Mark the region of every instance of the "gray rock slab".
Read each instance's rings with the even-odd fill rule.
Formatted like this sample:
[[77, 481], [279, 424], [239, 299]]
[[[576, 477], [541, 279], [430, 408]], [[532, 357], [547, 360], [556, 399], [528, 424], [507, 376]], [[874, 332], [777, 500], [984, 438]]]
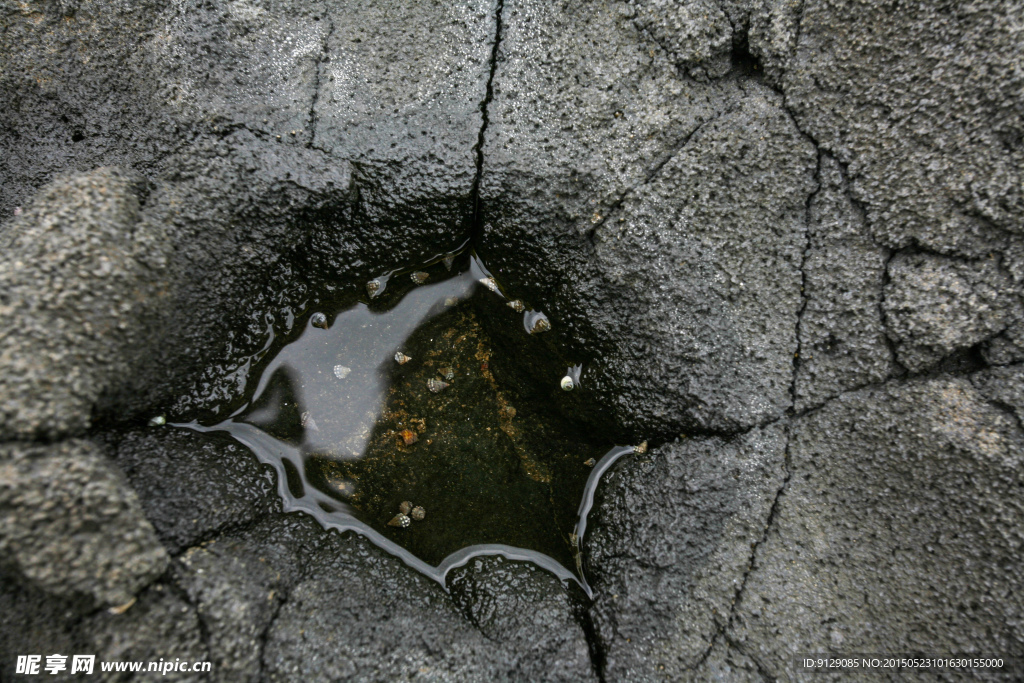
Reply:
[[34, 585], [51, 594], [80, 603], [83, 608], [125, 604], [164, 571], [169, 557], [142, 512], [138, 499], [116, 467], [90, 441], [72, 440], [50, 445], [7, 443], [0, 446], [0, 548], [9, 564]]
[[[151, 663], [182, 661], [191, 666], [199, 662], [209, 662], [210, 658], [201, 623], [196, 610], [173, 584], [157, 583], [148, 589], [125, 611], [119, 614], [102, 611], [77, 624], [82, 651], [96, 654], [97, 678], [108, 681], [127, 681], [149, 678], [172, 681], [220, 680], [212, 667], [209, 673], [174, 671], [165, 673], [99, 672], [99, 661], [142, 662], [145, 668]], [[81, 680], [82, 676], [78, 675], [71, 680]]]
[[[259, 547], [246, 540], [225, 538], [190, 549], [179, 558], [175, 574], [179, 585], [186, 591], [203, 627], [211, 661], [220, 681], [257, 681], [262, 667], [263, 636], [287, 595], [289, 572], [282, 573], [275, 565], [283, 558], [262, 556]], [[298, 570], [298, 558], [293, 555], [285, 561]]]
[[651, 34], [660, 46], [670, 54], [674, 62], [695, 78], [721, 77], [732, 67], [732, 52], [734, 40], [734, 27], [727, 7], [716, 0], [643, 0], [634, 4], [636, 24]]
[[[586, 397], [551, 401], [577, 417], [594, 420], [598, 405], [613, 406], [618, 427], [642, 439], [651, 433], [674, 435], [681, 429], [737, 430], [778, 415], [789, 406], [796, 319], [800, 303], [800, 259], [805, 246], [806, 200], [814, 186], [815, 150], [783, 111], [781, 98], [744, 74], [701, 83], [681, 75], [667, 53], [634, 23], [634, 9], [622, 2], [596, 8], [567, 2], [554, 9], [528, 2], [505, 3], [492, 102], [488, 109], [481, 194], [484, 225], [479, 247], [508, 295], [548, 314], [553, 328], [544, 344], [567, 365], [583, 362]], [[536, 363], [536, 381], [560, 370]]]
[[[591, 519], [592, 529], [583, 539], [595, 594], [592, 615], [604, 654], [605, 680], [680, 680], [700, 669], [718, 635], [728, 621], [731, 608], [750, 565], [752, 547], [762, 538], [773, 503], [784, 479], [786, 438], [783, 426], [773, 425], [731, 438], [691, 438], [662, 446], [647, 456], [630, 456], [614, 469], [602, 483]], [[725, 667], [718, 652], [714, 666]]]
[[805, 304], [799, 320], [799, 359], [796, 372], [794, 408], [799, 411], [818, 405], [844, 391], [884, 380], [893, 372], [893, 360], [882, 319], [882, 293], [888, 250], [875, 244], [869, 236], [862, 212], [849, 198], [840, 166], [830, 155], [822, 154], [819, 169], [820, 188], [810, 201], [809, 244], [803, 263]]
[[139, 178], [108, 167], [88, 174], [66, 176], [48, 185], [0, 235], [0, 366], [0, 440], [44, 438], [55, 439], [83, 433], [91, 424], [92, 410], [102, 394], [124, 389], [129, 367], [125, 353], [130, 346], [147, 344], [153, 334], [143, 322], [154, 320], [152, 301], [168, 247], [165, 235], [155, 226], [139, 223]]
[[1022, 56], [1017, 4], [999, 0], [955, 8], [926, 2], [865, 8], [831, 0], [816, 0], [799, 6], [784, 2], [758, 2], [751, 19], [750, 51], [761, 56], [785, 94], [787, 106], [805, 132], [849, 168], [852, 196], [863, 205], [873, 237], [891, 249], [917, 244], [939, 252], [981, 256], [993, 249], [1003, 249], [1010, 233], [1020, 233], [1024, 206], [1020, 174], [1024, 152], [1020, 137], [1023, 76], [1016, 67]]
[[516, 658], [502, 643], [490, 640], [473, 625], [449, 599], [443, 587], [412, 570], [359, 537], [349, 534], [323, 546], [317, 558], [310, 560], [302, 580], [293, 588], [267, 634], [264, 655], [264, 676], [268, 681], [331, 680], [387, 681], [408, 678], [461, 681], [518, 680]]
[[165, 426], [128, 432], [117, 439], [115, 459], [138, 495], [142, 510], [171, 554], [176, 554], [202, 540], [207, 540], [228, 529], [251, 523], [279, 507], [274, 481], [248, 450], [227, 437]]
[[899, 362], [912, 371], [919, 371], [933, 365], [954, 351], [971, 347], [1000, 333], [1024, 317], [1024, 308], [1020, 296], [1020, 290], [994, 257], [978, 261], [969, 261], [925, 254], [897, 254], [888, 265], [889, 281], [885, 288], [884, 312], [887, 332], [895, 341]]
[[453, 601], [486, 637], [507, 647], [515, 659], [512, 663], [517, 678], [524, 680], [565, 681], [596, 681], [588, 645], [580, 620], [582, 591], [577, 589], [575, 599], [556, 577], [530, 563], [508, 561], [500, 556], [473, 559], [465, 566], [452, 570], [446, 579]]
[[971, 381], [974, 386], [985, 399], [999, 407], [1014, 414], [1020, 427], [1024, 430], [1024, 368], [1020, 365], [991, 368], [975, 374], [971, 376]]
[[1014, 417], [988, 402], [966, 379], [949, 377], [901, 383], [845, 394], [792, 423], [789, 451], [791, 476], [780, 498], [772, 525], [756, 556], [728, 635], [773, 678], [798, 678], [795, 656], [801, 653], [992, 653], [1019, 660], [1024, 651], [1020, 628], [1024, 575], [1019, 559], [1024, 542], [1024, 507], [1022, 503], [1024, 435]]

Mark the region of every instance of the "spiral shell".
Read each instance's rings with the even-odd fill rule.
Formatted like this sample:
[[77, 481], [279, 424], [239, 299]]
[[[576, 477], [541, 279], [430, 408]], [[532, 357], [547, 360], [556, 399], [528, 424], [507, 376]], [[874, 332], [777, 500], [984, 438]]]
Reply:
[[596, 461], [594, 458], [590, 458], [583, 463], [583, 464], [588, 467], [593, 467], [596, 465]]
[[413, 359], [411, 357], [406, 355], [400, 351], [395, 353], [394, 359], [398, 364], [403, 365]]
[[548, 331], [551, 329], [551, 324], [547, 319], [542, 317], [537, 319], [530, 331], [531, 334], [536, 334]]
[[422, 271], [416, 271], [411, 274], [410, 278], [415, 284], [420, 285], [424, 284], [429, 278], [429, 273]]
[[411, 522], [409, 516], [399, 513], [388, 522], [389, 527], [390, 526], [402, 528], [405, 528], [409, 526]]
[[454, 261], [456, 255], [448, 255], [443, 258], [443, 262], [447, 270], [451, 271]]
[[333, 372], [335, 376], [339, 379], [344, 379], [351, 373], [351, 368], [339, 364], [333, 367]]
[[525, 305], [522, 301], [517, 299], [507, 302], [507, 306], [511, 308], [517, 313], [522, 313], [525, 309]]
[[422, 506], [417, 506], [412, 508], [410, 515], [412, 520], [418, 521], [422, 521], [425, 517], [425, 510]]
[[562, 378], [560, 384], [561, 388], [565, 391], [571, 391], [575, 388], [575, 383], [572, 377], [567, 375]]
[[152, 418], [148, 421], [149, 426], [162, 426], [166, 424], [166, 419], [163, 415], [159, 415]]
[[485, 278], [481, 278], [477, 281], [491, 291], [499, 294], [499, 288], [497, 282], [491, 277], [487, 277]]
[[403, 501], [399, 507], [400, 513], [404, 515], [409, 515], [410, 511], [414, 508], [410, 501]]
[[327, 318], [325, 314], [321, 312], [315, 312], [311, 317], [311, 322], [312, 326], [322, 329], [328, 329], [328, 323]]
[[635, 454], [641, 454], [641, 455], [646, 453], [648, 448], [648, 444], [646, 440], [632, 449]]
[[427, 386], [429, 390], [433, 393], [439, 393], [448, 387], [450, 385], [446, 382], [442, 381], [432, 377], [427, 380]]
[[366, 290], [368, 294], [371, 299], [377, 296], [380, 292], [382, 288], [382, 285], [380, 281], [376, 279], [369, 281], [366, 285]]
[[445, 380], [449, 381], [453, 380], [455, 375], [454, 370], [450, 367], [443, 367], [439, 368], [438, 372]]

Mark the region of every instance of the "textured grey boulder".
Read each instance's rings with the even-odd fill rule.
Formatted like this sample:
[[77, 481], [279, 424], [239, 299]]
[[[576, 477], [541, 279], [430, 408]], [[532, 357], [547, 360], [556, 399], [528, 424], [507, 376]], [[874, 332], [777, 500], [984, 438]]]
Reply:
[[170, 245], [159, 227], [139, 223], [140, 179], [113, 169], [101, 169], [90, 174], [66, 177], [52, 183], [0, 233], [0, 248], [5, 256], [0, 263], [0, 405], [0, 440], [44, 438], [53, 439], [82, 434], [90, 425], [93, 408], [103, 394], [124, 391], [129, 367], [128, 348], [144, 346], [152, 339], [153, 300]]
[[232, 529], [242, 527], [281, 507], [272, 479], [246, 449], [227, 438], [201, 434], [167, 426], [130, 432], [118, 436], [114, 458], [139, 496], [142, 509], [170, 553], [177, 554], [192, 546]]
[[1012, 234], [1020, 235], [1024, 216], [1019, 173], [1022, 151], [1017, 137], [1021, 128], [1022, 75], [1016, 68], [1024, 48], [1016, 27], [1018, 7], [1013, 3], [994, 0], [958, 9], [922, 1], [903, 5], [852, 6], [836, 0], [806, 2], [799, 13], [787, 2], [760, 2], [751, 24], [751, 52], [763, 56], [799, 126], [850, 170], [851, 196], [863, 206], [871, 233], [879, 243], [894, 249], [916, 244], [945, 253], [956, 251], [976, 257], [1006, 246]]
[[[157, 583], [140, 595], [138, 601], [122, 614], [100, 612], [76, 624], [81, 652], [96, 653], [96, 661], [146, 662], [145, 666], [152, 662], [181, 660], [190, 664], [209, 661], [210, 657], [201, 621], [194, 606], [171, 584]], [[159, 678], [170, 681], [194, 681], [201, 677], [190, 672], [169, 672]], [[139, 677], [128, 672], [106, 674], [106, 680], [119, 681], [135, 680]], [[211, 674], [201, 674], [208, 679]]]
[[631, 456], [604, 480], [592, 519], [593, 529], [583, 538], [596, 596], [591, 612], [603, 647], [605, 680], [681, 680], [703, 664], [729, 622], [730, 611], [749, 570], [750, 550], [763, 537], [774, 500], [784, 481], [785, 430], [777, 425], [752, 431], [731, 441], [718, 438], [695, 438], [667, 444], [646, 457]]
[[[583, 609], [581, 602], [571, 599], [564, 585], [555, 577], [531, 564], [506, 560], [500, 556], [472, 559], [466, 566], [453, 569], [446, 580], [453, 600], [486, 637], [505, 646], [513, 658], [510, 663], [517, 679], [555, 681], [597, 681], [587, 641], [579, 620]], [[583, 597], [582, 591], [577, 590], [577, 597]]]
[[898, 255], [889, 265], [890, 280], [886, 287], [884, 305], [887, 327], [897, 344], [898, 361], [910, 370], [918, 371], [932, 365], [954, 351], [971, 347], [1002, 332], [1024, 318], [1024, 304], [1021, 300], [1019, 288], [993, 257], [973, 262], [922, 254]]
[[81, 604], [83, 609], [128, 603], [136, 593], [163, 572], [168, 562], [167, 552], [157, 539], [150, 523], [143, 516], [136, 496], [110, 461], [90, 441], [71, 440], [49, 446], [20, 443], [0, 444], [0, 547], [5, 561], [36, 586], [53, 595]]
[[1024, 605], [1021, 592], [1024, 570], [1018, 560], [1024, 545], [1024, 513], [1020, 493], [1024, 484], [1024, 434], [1016, 420], [985, 400], [966, 379], [941, 379], [887, 385], [845, 395], [793, 423], [791, 430], [789, 480], [779, 500], [774, 523], [756, 554], [754, 565], [736, 609], [729, 635], [773, 677], [794, 677], [795, 654], [810, 652], [899, 652], [1000, 653], [1010, 658], [1024, 651], [1017, 623]]
[[[680, 75], [658, 45], [637, 29], [625, 3], [594, 8], [573, 2], [544, 9], [533, 2], [506, 2], [485, 146], [481, 193], [484, 225], [480, 249], [511, 295], [548, 314], [553, 325], [550, 344], [569, 361], [584, 362], [584, 383], [591, 401], [569, 407], [576, 417], [608, 426], [605, 412], [596, 418], [598, 406], [613, 406], [618, 426], [636, 438], [677, 433], [679, 429], [737, 430], [778, 416], [792, 404], [789, 392], [801, 279], [799, 268], [806, 241], [806, 201], [815, 186], [816, 149], [794, 126], [777, 95], [742, 74], [703, 84]], [[536, 364], [538, 378], [551, 369]]]
[[[296, 584], [267, 633], [264, 654], [264, 676], [271, 681], [361, 679], [368, 680], [392, 680], [422, 676], [452, 681], [525, 680], [525, 671], [520, 673], [518, 658], [502, 643], [489, 639], [467, 620], [448, 598], [443, 588], [355, 535], [349, 534], [341, 538], [332, 537], [309, 563], [301, 581]], [[527, 671], [543, 670], [543, 663], [531, 663]]]

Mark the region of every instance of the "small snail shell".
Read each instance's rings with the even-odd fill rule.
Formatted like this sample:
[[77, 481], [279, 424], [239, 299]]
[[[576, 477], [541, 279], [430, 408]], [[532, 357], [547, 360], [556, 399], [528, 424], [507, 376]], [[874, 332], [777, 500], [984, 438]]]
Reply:
[[525, 304], [519, 299], [515, 300], [509, 301], [506, 305], [513, 309], [517, 313], [522, 313], [525, 309]]
[[438, 369], [438, 373], [446, 380], [450, 381], [454, 379], [454, 370], [450, 367], [443, 367]]
[[401, 365], [403, 365], [413, 359], [411, 357], [406, 355], [399, 351], [394, 355], [394, 360]]
[[645, 454], [647, 451], [648, 445], [646, 440], [637, 446], [635, 446], [633, 450], [635, 454]]
[[373, 298], [379, 294], [381, 290], [381, 282], [375, 279], [367, 282], [366, 286], [366, 290], [370, 298]]
[[413, 520], [418, 521], [422, 521], [425, 516], [425, 510], [422, 506], [417, 506], [412, 508], [410, 515]]
[[422, 271], [416, 271], [410, 275], [411, 280], [418, 285], [424, 284], [429, 278], [429, 273]]
[[545, 318], [539, 318], [533, 326], [530, 333], [535, 334], [545, 332], [550, 330], [551, 328], [550, 322]]
[[399, 513], [388, 522], [389, 526], [404, 528], [409, 526], [411, 522], [409, 517], [404, 514]]
[[412, 502], [408, 501], [403, 501], [399, 507], [400, 513], [404, 515], [408, 515], [413, 508]]
[[447, 388], [450, 385], [448, 383], [437, 379], [432, 377], [427, 380], [427, 386], [430, 391], [435, 394], [440, 392]]
[[497, 293], [499, 292], [499, 288], [497, 282], [491, 277], [487, 277], [485, 278], [481, 278], [477, 281], [491, 291]]
[[447, 270], [450, 271], [453, 265], [455, 257], [454, 255], [448, 255], [443, 258], [443, 262]]
[[567, 375], [562, 378], [560, 383], [561, 387], [564, 391], [571, 391], [575, 388], [575, 383], [572, 377]]
[[315, 312], [311, 317], [311, 322], [312, 326], [322, 329], [327, 329], [328, 325], [327, 318], [325, 314], [321, 312]]

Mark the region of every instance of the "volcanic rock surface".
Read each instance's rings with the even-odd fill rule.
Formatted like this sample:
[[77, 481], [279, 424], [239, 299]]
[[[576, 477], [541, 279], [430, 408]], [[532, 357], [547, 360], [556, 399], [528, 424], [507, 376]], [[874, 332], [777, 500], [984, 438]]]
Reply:
[[[1024, 661], [1024, 369], [1024, 70], [1024, 17], [1010, 0], [854, 4], [833, 0], [436, 1], [252, 0], [174, 2], [0, 1], [0, 625], [0, 680], [11, 678], [19, 654], [94, 653], [99, 661], [206, 660], [214, 666], [201, 680], [772, 680], [798, 678], [797, 653], [986, 654]], [[468, 244], [478, 250], [507, 293], [548, 314], [553, 329], [537, 342], [575, 350], [585, 366], [565, 415], [620, 443], [650, 440], [649, 452], [623, 458], [602, 482], [582, 543], [594, 599], [529, 565], [488, 557], [454, 569], [442, 587], [356, 535], [328, 533], [308, 517], [281, 514], [272, 479], [244, 450], [216, 438], [145, 425], [154, 416], [208, 414], [238, 398], [245, 358], [294, 325], [290, 311], [325, 286], [355, 295], [369, 278]], [[513, 380], [527, 384], [547, 366], [521, 362]]]

